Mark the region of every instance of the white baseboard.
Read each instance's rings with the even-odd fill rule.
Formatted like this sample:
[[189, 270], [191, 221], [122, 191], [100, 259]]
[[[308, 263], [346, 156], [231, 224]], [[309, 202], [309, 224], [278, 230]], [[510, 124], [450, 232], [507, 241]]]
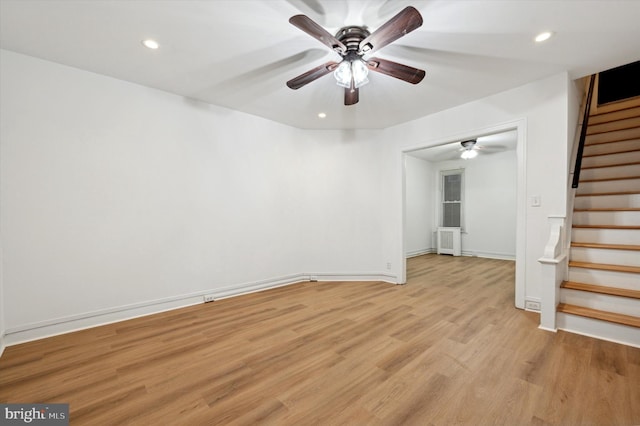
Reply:
[[406, 253], [406, 258], [410, 258], [420, 256], [425, 254], [429, 254], [436, 253], [438, 249], [434, 248], [427, 248], [429, 249], [424, 249], [411, 251]]
[[305, 273], [246, 283], [160, 299], [110, 308], [12, 327], [5, 330], [5, 335], [0, 339], [1, 351], [5, 347], [40, 339], [140, 317], [203, 303], [203, 295], [213, 295], [214, 299], [221, 299], [265, 290], [307, 281], [313, 276], [320, 281], [379, 281], [397, 284], [397, 275], [382, 273], [321, 273], [309, 274]]
[[502, 260], [508, 260], [515, 261], [516, 259], [515, 254], [499, 253], [488, 252], [466, 251], [462, 250], [462, 256], [477, 257], [493, 259]]
[[[515, 261], [515, 254], [500, 253], [488, 252], [468, 251], [462, 250], [461, 255], [468, 257], [477, 257], [493, 259], [504, 260], [510, 260]], [[437, 253], [437, 248], [430, 248], [428, 249], [423, 249], [410, 251], [405, 254], [406, 258], [410, 258], [420, 256], [426, 254], [430, 254]]]
[[203, 292], [202, 294], [213, 295], [215, 299], [222, 299], [240, 295], [247, 294], [269, 289], [311, 280], [309, 274], [294, 274], [286, 276], [265, 280], [224, 287]]
[[5, 349], [5, 344], [4, 333], [3, 333], [1, 334], [0, 335], [0, 357], [1, 357]]
[[334, 281], [380, 281], [393, 284], [397, 284], [397, 277], [395, 274], [387, 273], [376, 273], [372, 274], [368, 273], [315, 273], [310, 275], [307, 277], [317, 277], [317, 281], [323, 281], [327, 282]]
[[163, 300], [156, 300], [95, 311], [27, 324], [7, 329], [5, 339], [6, 346], [10, 346], [57, 335], [63, 334], [135, 318], [193, 305], [203, 302], [202, 295], [186, 296], [187, 295]]

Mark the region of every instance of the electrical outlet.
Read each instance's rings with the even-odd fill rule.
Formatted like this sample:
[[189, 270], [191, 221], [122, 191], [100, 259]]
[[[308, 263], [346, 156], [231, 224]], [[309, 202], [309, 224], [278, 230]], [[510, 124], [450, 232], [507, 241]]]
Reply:
[[533, 301], [529, 300], [530, 301], [525, 301], [525, 308], [526, 310], [535, 311], [540, 311], [541, 307], [540, 304], [541, 303], [537, 301]]
[[210, 294], [206, 295], [203, 295], [203, 299], [204, 303], [212, 302], [216, 299], [214, 299], [214, 295]]
[[392, 266], [391, 262], [387, 262], [386, 266], [387, 270], [390, 270]]

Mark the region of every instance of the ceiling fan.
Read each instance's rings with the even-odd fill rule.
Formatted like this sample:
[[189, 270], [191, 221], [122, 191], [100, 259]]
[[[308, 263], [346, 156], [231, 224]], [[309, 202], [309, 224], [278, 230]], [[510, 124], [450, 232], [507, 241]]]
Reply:
[[292, 89], [298, 89], [333, 71], [338, 85], [345, 88], [344, 105], [355, 105], [359, 99], [359, 88], [368, 82], [367, 74], [369, 70], [377, 72], [414, 84], [420, 83], [425, 75], [425, 71], [405, 65], [375, 57], [369, 57], [369, 55], [421, 26], [423, 22], [421, 15], [414, 7], [408, 6], [371, 34], [365, 26], [348, 26], [341, 28], [334, 37], [318, 24], [305, 15], [296, 15], [290, 18], [289, 22], [300, 29], [318, 40], [337, 53], [342, 57], [342, 61], [338, 62], [330, 61], [314, 68], [288, 81], [287, 86]]
[[472, 139], [459, 142], [463, 146], [457, 151], [461, 152], [460, 158], [465, 159], [471, 159], [476, 157], [480, 153], [486, 154], [490, 154], [504, 151], [507, 149], [505, 146], [499, 145], [485, 146], [477, 145], [477, 139]]

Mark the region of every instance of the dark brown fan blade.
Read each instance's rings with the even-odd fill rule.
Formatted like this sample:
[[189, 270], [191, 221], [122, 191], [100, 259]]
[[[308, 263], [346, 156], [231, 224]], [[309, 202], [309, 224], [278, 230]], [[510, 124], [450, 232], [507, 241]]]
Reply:
[[366, 38], [359, 43], [359, 53], [369, 54], [389, 44], [414, 30], [422, 25], [423, 21], [421, 15], [414, 7], [408, 6], [388, 21]]
[[317, 79], [333, 71], [339, 65], [336, 62], [330, 61], [298, 76], [290, 80], [286, 83], [288, 87], [295, 90], [300, 88], [307, 84], [312, 82]]
[[359, 89], [354, 87], [353, 88], [353, 83], [351, 88], [345, 88], [345, 92], [344, 105], [347, 106], [356, 104], [359, 100]]
[[425, 76], [425, 71], [395, 62], [378, 58], [372, 58], [367, 61], [367, 67], [371, 70], [417, 85]]
[[333, 50], [342, 54], [346, 52], [346, 46], [318, 24], [305, 15], [296, 15], [289, 19], [290, 23], [318, 40]]

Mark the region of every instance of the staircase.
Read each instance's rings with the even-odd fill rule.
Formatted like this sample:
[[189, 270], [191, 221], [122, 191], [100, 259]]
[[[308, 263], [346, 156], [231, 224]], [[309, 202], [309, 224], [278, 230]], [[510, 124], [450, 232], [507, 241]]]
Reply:
[[575, 194], [568, 280], [562, 283], [560, 291], [560, 302], [557, 308], [557, 326], [561, 329], [640, 347], [640, 97], [599, 107], [590, 114], [578, 189]]

